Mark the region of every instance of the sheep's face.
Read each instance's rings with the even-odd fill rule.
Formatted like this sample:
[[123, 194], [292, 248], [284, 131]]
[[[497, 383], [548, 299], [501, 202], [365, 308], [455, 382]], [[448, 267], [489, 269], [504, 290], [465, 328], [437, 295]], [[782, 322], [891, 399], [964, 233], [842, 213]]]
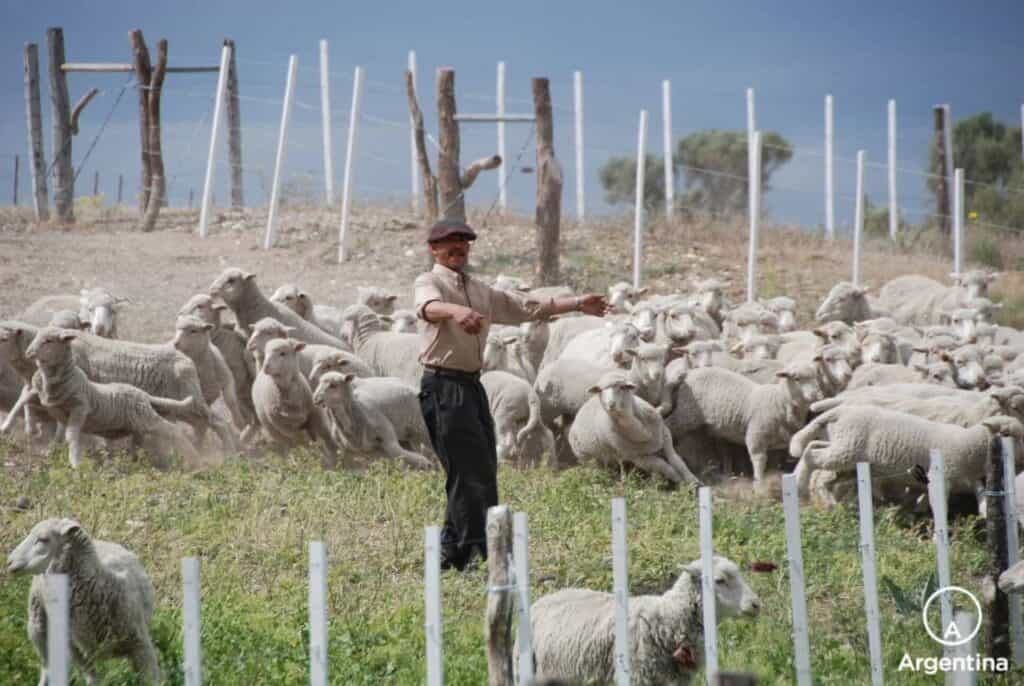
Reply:
[[615, 326], [611, 334], [610, 341], [610, 352], [611, 358], [616, 365], [622, 368], [628, 367], [631, 361], [631, 357], [627, 351], [637, 349], [640, 343], [640, 334], [636, 327], [628, 323], [622, 323]]
[[780, 346], [778, 338], [760, 335], [754, 336], [741, 343], [738, 347], [742, 357], [746, 359], [767, 360], [771, 360], [776, 358]]
[[220, 327], [220, 313], [226, 307], [222, 304], [216, 303], [213, 298], [205, 294], [197, 294], [191, 298], [178, 312], [179, 315], [192, 315], [216, 327]]
[[885, 333], [868, 333], [861, 342], [861, 355], [863, 363], [870, 363], [891, 364], [899, 362], [900, 356], [893, 336]]
[[799, 405], [808, 404], [817, 400], [821, 399], [821, 391], [818, 379], [818, 369], [816, 364], [796, 364], [776, 372], [776, 376], [780, 383], [786, 386], [794, 403]]
[[613, 313], [627, 313], [631, 311], [636, 299], [647, 293], [647, 288], [634, 289], [631, 285], [625, 282], [619, 282], [609, 287], [608, 292], [608, 302]]
[[1000, 388], [989, 389], [988, 394], [998, 402], [1002, 412], [1010, 415], [1019, 417], [1024, 416], [1024, 388], [1016, 385], [1010, 385]]
[[[723, 618], [741, 616], [752, 618], [758, 616], [761, 606], [760, 599], [747, 583], [738, 566], [732, 560], [715, 554], [712, 559], [712, 574], [714, 586], [716, 615]], [[698, 558], [686, 566], [684, 573], [689, 574], [692, 584], [702, 584], [702, 561]]]
[[23, 355], [20, 342], [21, 338], [29, 335], [28, 331], [18, 326], [12, 325], [0, 325], [0, 361], [12, 361], [21, 359]]
[[220, 298], [229, 305], [236, 305], [241, 302], [249, 285], [255, 283], [255, 274], [245, 272], [236, 268], [228, 268], [214, 281], [209, 290], [209, 295]]
[[350, 360], [339, 353], [329, 353], [320, 357], [315, 361], [311, 371], [309, 381], [312, 387], [316, 387], [323, 376], [328, 373], [332, 372], [344, 374], [349, 371], [351, 365]]
[[1024, 427], [1018, 419], [1004, 415], [992, 416], [982, 420], [982, 424], [994, 435], [1007, 436], [1019, 439], [1024, 435]]
[[835, 285], [819, 307], [815, 315], [816, 321], [823, 323], [834, 321], [852, 322], [869, 318], [871, 310], [866, 297], [867, 289], [854, 286], [847, 282], [842, 282]]
[[392, 322], [391, 331], [398, 333], [417, 333], [418, 329], [417, 320], [415, 314], [406, 310], [398, 310], [392, 316]]
[[642, 344], [632, 355], [633, 359], [631, 367], [635, 378], [639, 378], [645, 387], [655, 389], [659, 388], [664, 381], [667, 348], [665, 346], [649, 344]]
[[276, 339], [266, 343], [264, 360], [261, 367], [262, 372], [275, 379], [286, 379], [299, 374], [298, 352], [305, 348], [305, 343], [289, 339]]
[[976, 334], [979, 311], [972, 309], [960, 309], [953, 312], [950, 316], [950, 324], [961, 340], [971, 340]]
[[984, 354], [975, 346], [969, 345], [956, 350], [952, 354], [944, 353], [942, 357], [943, 361], [951, 363], [955, 374], [955, 380], [958, 386], [967, 389], [979, 389], [983, 390], [989, 386], [986, 376], [986, 372], [983, 366]]
[[518, 338], [503, 335], [496, 332], [488, 336], [483, 353], [483, 369], [487, 371], [503, 369], [507, 367], [508, 354], [511, 346], [515, 344]]
[[210, 344], [210, 333], [212, 325], [193, 315], [178, 316], [176, 323], [176, 330], [173, 345], [178, 351], [198, 351], [208, 348]]
[[689, 362], [690, 368], [710, 367], [713, 363], [713, 356], [715, 352], [721, 352], [722, 348], [719, 343], [712, 341], [699, 341], [688, 344], [684, 349]]
[[77, 332], [64, 329], [59, 329], [48, 327], [39, 331], [24, 353], [27, 358], [33, 360], [39, 365], [52, 365], [63, 361], [69, 353], [70, 341], [77, 337]]
[[988, 285], [998, 277], [998, 272], [991, 273], [980, 270], [972, 270], [962, 274], [958, 274], [954, 273], [950, 275], [958, 286], [965, 291], [966, 298], [970, 299], [988, 296]]
[[849, 347], [858, 345], [855, 332], [850, 326], [840, 321], [832, 321], [814, 330], [815, 335], [819, 337], [824, 344], [831, 344]]
[[796, 316], [795, 311], [787, 309], [783, 309], [776, 312], [775, 313], [778, 319], [777, 329], [779, 333], [795, 331], [797, 328]]
[[1018, 562], [1002, 573], [999, 578], [998, 583], [999, 589], [1004, 593], [1019, 593], [1024, 590], [1024, 560]]
[[304, 319], [308, 319], [312, 312], [312, 303], [308, 295], [293, 284], [287, 284], [278, 288], [269, 300], [277, 303], [282, 304], [297, 314]]
[[54, 518], [41, 521], [35, 525], [26, 537], [7, 557], [7, 572], [13, 574], [41, 574], [47, 571], [53, 561], [58, 559], [69, 537], [81, 528], [75, 520]]
[[957, 388], [956, 377], [952, 364], [946, 361], [940, 361], [922, 365], [914, 365], [914, 369], [919, 373], [925, 382], [947, 387]]
[[391, 315], [394, 311], [394, 306], [398, 296], [388, 293], [379, 287], [360, 287], [358, 290], [358, 303], [365, 305], [378, 314]]
[[718, 282], [711, 281], [698, 284], [698, 291], [689, 302], [701, 308], [711, 315], [716, 315], [721, 311], [723, 304], [723, 299], [721, 286]]
[[648, 343], [653, 342], [656, 334], [656, 314], [653, 307], [647, 305], [634, 307], [630, 316], [630, 322], [637, 328], [641, 340]]
[[78, 313], [70, 310], [61, 310], [54, 313], [49, 322], [48, 326], [59, 328], [77, 330], [89, 329], [89, 326], [83, 323]]
[[838, 346], [828, 345], [821, 349], [813, 358], [814, 362], [820, 366], [827, 376], [831, 378], [835, 384], [842, 388], [848, 384], [853, 374], [853, 367], [850, 354], [843, 348]]
[[80, 296], [80, 320], [89, 322], [89, 330], [95, 335], [103, 337], [112, 337], [116, 335], [116, 328], [117, 306], [122, 303], [127, 301], [127, 299], [116, 298], [103, 289], [93, 289], [91, 290], [82, 290]]
[[589, 389], [590, 394], [597, 394], [604, 409], [609, 415], [616, 416], [628, 415], [632, 414], [635, 387], [623, 374], [614, 372], [603, 375], [598, 384]]
[[251, 334], [247, 342], [246, 347], [248, 351], [258, 355], [263, 353], [270, 341], [288, 338], [290, 334], [295, 331], [295, 327], [287, 327], [270, 318], [264, 318], [253, 325]]
[[352, 392], [352, 381], [356, 377], [352, 374], [344, 374], [336, 372], [327, 372], [320, 378], [313, 395], [314, 404], [320, 407], [336, 406], [350, 399]]
[[665, 313], [664, 321], [666, 334], [672, 342], [684, 343], [704, 337], [704, 332], [698, 321], [697, 315], [694, 308], [690, 306], [677, 306]]

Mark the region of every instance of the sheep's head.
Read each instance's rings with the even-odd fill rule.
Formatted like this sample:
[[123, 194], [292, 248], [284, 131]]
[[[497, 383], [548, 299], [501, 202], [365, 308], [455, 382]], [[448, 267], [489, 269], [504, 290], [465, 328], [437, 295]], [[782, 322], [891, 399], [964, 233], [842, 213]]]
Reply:
[[821, 379], [819, 386], [822, 396], [827, 396], [846, 387], [853, 375], [854, 357], [845, 347], [829, 344], [818, 350], [813, 358], [813, 362], [818, 365], [821, 372]]
[[692, 285], [696, 292], [691, 299], [690, 302], [700, 306], [708, 313], [713, 316], [717, 316], [721, 311], [723, 306], [723, 291], [726, 284], [719, 280], [713, 278], [704, 280], [694, 281]]
[[703, 311], [693, 305], [681, 304], [670, 308], [664, 315], [665, 334], [674, 343], [684, 344], [696, 340], [702, 340], [708, 337], [708, 333], [702, 324], [702, 316], [708, 316]]
[[640, 341], [640, 334], [636, 327], [626, 322], [620, 322], [616, 324], [609, 323], [612, 329], [610, 340], [610, 356], [614, 363], [621, 368], [628, 367], [632, 359], [627, 351], [638, 348]]
[[651, 304], [646, 302], [642, 302], [633, 307], [629, 320], [637, 329], [641, 340], [649, 343], [653, 342], [656, 334], [656, 321], [657, 313], [655, 307]]
[[208, 323], [213, 325], [215, 328], [221, 326], [221, 312], [227, 307], [222, 303], [217, 302], [214, 298], [207, 294], [196, 294], [187, 301], [178, 312], [179, 315], [193, 315]]
[[998, 586], [1001, 591], [1006, 594], [1015, 593], [1019, 593], [1024, 590], [1024, 560], [1018, 562], [1003, 572], [998, 579]]
[[182, 315], [177, 318], [175, 328], [175, 336], [172, 343], [176, 349], [183, 352], [188, 351], [196, 351], [208, 348], [210, 344], [210, 332], [214, 326], [193, 315]]
[[84, 534], [79, 523], [72, 519], [64, 519], [50, 518], [37, 523], [28, 534], [7, 557], [7, 571], [11, 574], [41, 574], [54, 567], [75, 537]]
[[772, 360], [776, 358], [781, 345], [781, 339], [776, 335], [761, 335], [759, 334], [742, 341], [732, 348], [731, 352], [745, 359]]
[[550, 336], [550, 323], [545, 320], [536, 320], [522, 323], [519, 327], [523, 338], [524, 345], [530, 350], [538, 350], [542, 352], [547, 346]]
[[1018, 419], [1003, 414], [983, 419], [980, 423], [985, 426], [993, 436], [997, 435], [1002, 436], [1012, 437], [1019, 440], [1024, 436], [1024, 427]]
[[998, 402], [1001, 410], [1005, 413], [1010, 415], [1019, 417], [1024, 416], [1024, 388], [1017, 385], [1009, 385], [1005, 386], [992, 388], [988, 390], [988, 394]]
[[314, 358], [309, 380], [311, 386], [315, 387], [324, 374], [331, 372], [344, 373], [349, 372], [352, 365], [351, 360], [339, 351], [333, 352], [320, 353]]
[[834, 286], [819, 307], [815, 316], [817, 321], [823, 323], [834, 321], [841, 321], [849, 324], [873, 317], [871, 308], [867, 298], [868, 288], [855, 286], [848, 282], [840, 282]]
[[828, 344], [841, 345], [845, 347], [850, 347], [858, 345], [857, 337], [853, 328], [849, 325], [841, 321], [831, 321], [813, 330], [813, 332], [821, 341], [823, 345]]
[[320, 407], [326, 407], [337, 405], [350, 399], [352, 392], [352, 382], [356, 378], [354, 374], [344, 374], [337, 372], [326, 372], [319, 380], [313, 395], [314, 404]]
[[271, 301], [284, 305], [304, 319], [308, 319], [312, 316], [313, 310], [313, 304], [307, 293], [301, 290], [295, 284], [285, 284], [278, 288], [270, 298]]
[[608, 301], [612, 312], [619, 313], [627, 313], [631, 311], [636, 300], [647, 293], [647, 287], [634, 289], [632, 285], [626, 282], [619, 282], [608, 287]]
[[777, 332], [782, 333], [793, 331], [797, 330], [796, 311], [797, 303], [791, 298], [783, 296], [772, 298], [763, 302], [764, 307], [777, 316]]
[[916, 364], [912, 367], [920, 374], [923, 381], [946, 387], [957, 388], [955, 372], [950, 362], [946, 361], [938, 361], [926, 364]]
[[954, 283], [965, 291], [966, 298], [971, 299], [981, 297], [987, 297], [989, 284], [999, 276], [999, 272], [987, 272], [983, 270], [972, 270], [964, 273], [951, 273], [949, 278], [953, 279]]
[[961, 340], [969, 341], [976, 336], [977, 324], [980, 314], [978, 310], [966, 308], [961, 308], [950, 312], [949, 317], [950, 326], [954, 329]]
[[496, 290], [525, 292], [530, 290], [530, 285], [524, 280], [516, 277], [499, 274], [495, 279], [492, 285]]
[[25, 351], [25, 357], [34, 361], [39, 365], [52, 365], [63, 361], [69, 353], [70, 342], [79, 335], [76, 331], [47, 327], [39, 330], [32, 342]]
[[900, 362], [900, 354], [896, 342], [895, 336], [889, 333], [876, 331], [866, 334], [861, 341], [861, 358], [864, 363], [892, 364]]
[[484, 371], [500, 370], [505, 369], [510, 353], [515, 353], [515, 347], [519, 341], [519, 335], [510, 335], [502, 331], [496, 330], [490, 332], [486, 341], [483, 354], [482, 367]]
[[117, 330], [117, 317], [119, 305], [130, 301], [126, 298], [117, 298], [103, 288], [95, 288], [91, 289], [82, 289], [80, 293], [80, 307], [79, 318], [84, 322], [88, 322], [89, 330], [95, 335], [105, 337], [115, 337]]
[[667, 348], [666, 346], [647, 343], [641, 343], [636, 350], [628, 351], [632, 357], [631, 369], [634, 378], [639, 378], [645, 387], [649, 389], [659, 389], [664, 382]]
[[280, 339], [286, 339], [295, 331], [295, 327], [289, 327], [282, 324], [273, 318], [265, 317], [256, 322], [252, 327], [252, 332], [246, 344], [246, 349], [250, 352], [256, 354], [262, 354], [270, 341]]
[[597, 384], [587, 390], [592, 394], [597, 394], [604, 409], [610, 415], [621, 415], [632, 414], [634, 393], [636, 386], [621, 372], [613, 371], [604, 373], [600, 378]]
[[696, 341], [686, 345], [683, 349], [685, 352], [691, 368], [711, 367], [713, 363], [713, 355], [717, 352], [722, 352], [722, 345], [716, 341]]
[[942, 352], [941, 360], [951, 365], [954, 373], [956, 383], [959, 387], [967, 389], [978, 389], [983, 390], [988, 387], [989, 383], [986, 378], [986, 371], [983, 365], [985, 357], [984, 353], [977, 345], [965, 345], [952, 352]]
[[798, 406], [806, 406], [815, 401], [821, 399], [821, 391], [818, 379], [818, 370], [817, 363], [795, 363], [775, 373], [777, 380], [787, 388], [792, 402]]
[[[741, 616], [752, 618], [758, 616], [761, 606], [760, 599], [747, 583], [736, 563], [729, 559], [718, 555], [712, 555], [712, 574], [714, 586], [716, 615], [721, 618]], [[686, 565], [684, 573], [690, 585], [700, 586], [702, 580], [703, 561], [699, 558]]]
[[262, 372], [275, 379], [286, 379], [299, 374], [298, 353], [305, 348], [305, 343], [290, 339], [277, 339], [267, 342], [264, 352], [264, 358], [261, 368]]
[[781, 332], [781, 326], [778, 316], [759, 303], [745, 303], [727, 313], [726, 318], [737, 328], [740, 339], [745, 341], [760, 334], [773, 334]]
[[211, 285], [209, 289], [209, 296], [218, 297], [230, 306], [236, 306], [242, 301], [249, 286], [255, 287], [255, 274], [246, 272], [237, 268], [227, 268], [221, 274]]
[[398, 295], [391, 294], [379, 287], [359, 287], [357, 290], [357, 302], [368, 307], [378, 314], [390, 315], [394, 310], [394, 305]]
[[395, 311], [391, 316], [392, 322], [391, 331], [398, 333], [418, 333], [418, 324], [416, 316], [412, 311], [401, 309]]
[[90, 328], [89, 324], [82, 321], [79, 314], [71, 310], [61, 310], [54, 312], [47, 326], [58, 328], [77, 330], [84, 330]]

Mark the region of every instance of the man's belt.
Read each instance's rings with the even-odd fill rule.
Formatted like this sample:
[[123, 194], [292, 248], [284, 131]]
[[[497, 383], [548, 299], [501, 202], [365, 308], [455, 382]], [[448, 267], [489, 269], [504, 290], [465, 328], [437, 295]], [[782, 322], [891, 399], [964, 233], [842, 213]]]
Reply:
[[424, 365], [424, 374], [442, 377], [474, 381], [480, 380], [480, 372], [470, 372], [431, 365]]

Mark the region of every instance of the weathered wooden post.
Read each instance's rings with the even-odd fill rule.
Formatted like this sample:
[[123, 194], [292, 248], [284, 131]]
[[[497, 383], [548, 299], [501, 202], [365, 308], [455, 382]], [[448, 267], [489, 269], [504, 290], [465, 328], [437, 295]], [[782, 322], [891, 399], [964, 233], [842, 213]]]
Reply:
[[1009, 567], [1009, 562], [1006, 528], [1006, 508], [1004, 495], [1005, 477], [1004, 472], [1003, 445], [997, 436], [991, 443], [989, 458], [986, 465], [986, 524], [987, 542], [990, 553], [987, 575], [995, 589], [995, 593], [985, 613], [987, 620], [987, 654], [994, 658], [1004, 657], [1008, 660], [1011, 656], [1011, 646], [1009, 638], [1009, 605], [1007, 595], [997, 588], [1000, 574]]
[[231, 204], [234, 209], [244, 208], [242, 152], [239, 85], [236, 59], [235, 42], [230, 39], [225, 39], [222, 44], [230, 49], [226, 88], [226, 111], [227, 135], [230, 171], [231, 195]]
[[94, 172], [94, 177], [93, 190], [92, 194], [94, 197], [99, 195], [99, 174], [98, 170]]
[[[432, 173], [428, 156], [426, 151], [424, 122], [422, 112], [418, 103], [416, 87], [416, 75], [414, 70], [410, 68], [406, 73], [406, 93], [412, 121], [413, 142], [417, 165], [421, 177], [425, 203], [424, 221], [428, 226], [433, 224], [439, 216], [437, 179]], [[415, 66], [415, 62], [411, 58], [410, 67]], [[413, 186], [417, 185], [414, 174]], [[414, 203], [414, 207], [418, 207], [418, 203]]]
[[438, 169], [437, 176], [440, 199], [440, 218], [465, 222], [466, 217], [463, 190], [459, 180], [459, 168], [460, 146], [458, 123], [455, 118], [456, 108], [454, 89], [454, 70], [450, 68], [441, 68], [437, 70], [436, 88], [438, 115], [439, 140]]
[[965, 246], [964, 239], [964, 174], [963, 169], [957, 168], [954, 173], [953, 216], [953, 228], [954, 261], [953, 272], [959, 274], [963, 272], [964, 264], [964, 250]]
[[[417, 140], [417, 123], [415, 117], [410, 113], [410, 156], [411, 202], [413, 211], [417, 213], [420, 211], [420, 199], [421, 185], [420, 181]], [[415, 51], [410, 50], [408, 54], [407, 67], [407, 90], [411, 90], [413, 100], [415, 100], [417, 84], [417, 63]]]
[[59, 221], [65, 223], [73, 223], [74, 172], [72, 165], [72, 134], [70, 121], [71, 115], [66, 75], [62, 68], [65, 62], [65, 53], [63, 31], [58, 26], [47, 29], [48, 67], [52, 113], [54, 168], [54, 196], [56, 213]]
[[537, 196], [535, 220], [537, 225], [538, 281], [541, 285], [557, 285], [560, 280], [560, 269], [559, 258], [561, 199], [563, 180], [561, 165], [555, 155], [553, 140], [553, 120], [549, 80], [545, 78], [532, 78], [532, 84], [537, 136]]
[[117, 192], [117, 203], [119, 206], [122, 202], [123, 196], [123, 175], [119, 173], [118, 177]]
[[129, 33], [132, 50], [134, 69], [138, 85], [141, 167], [140, 186], [139, 209], [140, 214], [144, 214], [148, 207], [152, 176], [151, 170], [152, 158], [149, 142], [149, 121], [150, 111], [148, 103], [149, 88], [152, 74], [150, 56], [141, 31], [137, 29]]
[[[951, 228], [949, 220], [950, 214], [950, 197], [947, 180], [947, 176], [944, 171], [936, 175], [936, 192], [937, 211], [941, 230], [948, 234]], [[946, 153], [946, 145], [945, 126], [946, 111], [943, 106], [938, 105], [933, 107], [935, 137], [938, 155], [944, 168]]]
[[512, 553], [512, 515], [507, 506], [499, 505], [488, 509], [486, 528], [488, 559], [488, 590], [485, 629], [488, 659], [488, 685], [493, 686], [513, 686], [512, 645], [512, 621], [515, 595], [513, 591], [511, 567]]
[[29, 166], [31, 173], [33, 204], [37, 221], [45, 221], [49, 219], [46, 164], [44, 150], [42, 130], [40, 89], [39, 83], [38, 48], [35, 43], [26, 43], [24, 51], [25, 75], [24, 73], [29, 152]]
[[145, 200], [142, 206], [143, 212], [142, 231], [150, 231], [155, 228], [158, 215], [166, 194], [166, 183], [161, 142], [160, 97], [167, 68], [167, 58], [168, 44], [166, 39], [161, 39], [158, 44], [156, 65], [151, 68], [148, 51], [141, 30], [134, 30], [130, 34], [142, 108], [139, 115], [145, 122], [142, 141], [144, 152], [142, 195]]
[[20, 159], [19, 155], [15, 154], [14, 159], [13, 195], [12, 203], [13, 207], [18, 205], [18, 188], [20, 169], [19, 171]]

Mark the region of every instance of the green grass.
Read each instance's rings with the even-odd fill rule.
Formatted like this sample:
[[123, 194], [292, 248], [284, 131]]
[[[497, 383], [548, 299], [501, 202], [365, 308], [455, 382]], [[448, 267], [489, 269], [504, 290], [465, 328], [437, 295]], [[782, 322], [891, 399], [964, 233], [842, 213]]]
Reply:
[[[170, 684], [182, 684], [180, 557], [198, 554], [202, 560], [202, 646], [207, 684], [308, 684], [307, 541], [324, 539], [329, 550], [330, 678], [334, 684], [420, 684], [424, 677], [422, 556], [424, 525], [439, 523], [443, 514], [442, 474], [410, 473], [386, 464], [361, 472], [323, 473], [314, 454], [302, 453], [252, 462], [241, 460], [202, 473], [159, 473], [115, 459], [101, 465], [87, 459], [77, 474], [69, 470], [62, 450], [36, 461], [31, 470], [9, 469], [0, 482], [0, 550], [10, 551], [38, 519], [75, 515], [94, 536], [123, 543], [141, 557], [158, 591], [153, 634]], [[634, 593], [661, 592], [672, 583], [680, 566], [698, 556], [697, 513], [692, 491], [667, 491], [652, 481], [583, 468], [558, 473], [503, 468], [499, 478], [502, 501], [529, 514], [533, 599], [567, 585], [611, 589], [610, 497], [627, 496], [630, 583]], [[757, 622], [731, 620], [721, 625], [719, 649], [722, 668], [757, 672], [763, 684], [793, 684], [789, 594], [782, 509], [777, 503], [746, 499], [716, 500], [715, 549], [745, 566], [755, 560], [775, 560], [778, 572], [746, 575], [765, 608]], [[863, 684], [869, 681], [856, 511], [820, 511], [804, 507], [802, 522], [813, 670], [817, 684]], [[442, 576], [445, 673], [449, 684], [479, 684], [487, 682], [483, 632], [485, 572], [483, 566], [466, 574]], [[934, 551], [924, 527], [907, 525], [892, 509], [877, 509], [876, 522], [878, 571], [910, 594], [917, 593], [934, 568]], [[29, 683], [36, 678], [37, 660], [24, 632], [28, 577], [0, 577], [0, 684]], [[900, 613], [892, 597], [882, 594], [882, 642], [889, 683], [933, 684], [939, 677], [895, 672], [905, 649], [915, 656], [939, 655], [914, 612]], [[954, 582], [977, 592], [985, 554], [968, 518], [952, 526]], [[102, 666], [103, 684], [131, 684], [125, 663], [109, 662]], [[0, 462], [27, 459], [8, 444], [0, 444]], [[9, 507], [22, 495], [30, 499], [30, 511], [22, 513]]]

